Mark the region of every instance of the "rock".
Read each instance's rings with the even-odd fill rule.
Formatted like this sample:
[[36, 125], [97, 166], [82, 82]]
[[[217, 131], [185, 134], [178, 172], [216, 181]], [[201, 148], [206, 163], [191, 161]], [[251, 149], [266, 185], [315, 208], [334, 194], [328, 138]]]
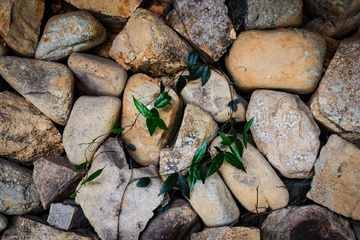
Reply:
[[289, 192], [289, 202], [291, 205], [295, 205], [291, 203], [295, 203], [297, 204], [296, 206], [300, 205], [309, 200], [305, 197], [311, 186], [311, 180], [295, 179], [283, 179], [283, 181], [285, 185]]
[[108, 161], [113, 161], [119, 169], [129, 169], [126, 158], [125, 153], [123, 148], [123, 144], [122, 140], [115, 138], [108, 137], [100, 146], [96, 152], [94, 156], [97, 158], [105, 159]]
[[[171, 102], [166, 106], [160, 109], [158, 109], [160, 118], [164, 121], [169, 130], [168, 131], [157, 128], [156, 129], [152, 136], [150, 136], [146, 123], [146, 118], [141, 115], [138, 118], [139, 112], [134, 105], [133, 97], [145, 105], [150, 109], [154, 107], [154, 100], [160, 92], [159, 82], [156, 80], [144, 74], [135, 74], [129, 79], [124, 92], [122, 116], [121, 117], [121, 125], [124, 129], [127, 126], [122, 135], [125, 143], [134, 145], [138, 151], [129, 151], [132, 158], [141, 165], [157, 165], [159, 162], [160, 151], [171, 141], [175, 134], [179, 124], [182, 111], [182, 101], [177, 95], [174, 90], [167, 88], [166, 90], [172, 98]], [[132, 128], [129, 126], [135, 123]]]
[[360, 144], [360, 112], [359, 108], [360, 102], [360, 94], [359, 96], [360, 86], [359, 78], [360, 70], [360, 64], [357, 60], [360, 56], [360, 37], [354, 38], [342, 41], [325, 74], [318, 88], [312, 97], [309, 104], [315, 119], [323, 125], [327, 129], [338, 134], [346, 140]]
[[107, 37], [106, 41], [102, 44], [93, 49], [95, 50], [94, 51], [95, 55], [106, 58], [112, 58], [109, 56], [109, 52], [112, 46], [112, 44], [115, 39], [117, 35], [118, 34], [113, 34], [107, 33]]
[[254, 116], [254, 121], [251, 127], [251, 132], [259, 151], [264, 154], [271, 164], [284, 176], [288, 178], [308, 178], [317, 156], [320, 144], [319, 137], [320, 131], [308, 108], [297, 95], [287, 93], [268, 90], [257, 90], [252, 94], [247, 113], [247, 122]]
[[60, 203], [52, 203], [50, 209], [49, 215], [47, 221], [49, 224], [53, 226], [61, 229], [68, 230], [72, 228], [81, 227], [86, 227], [90, 224], [89, 223], [80, 207], [73, 206]]
[[[248, 143], [247, 148], [243, 152], [242, 161], [246, 170], [246, 173], [234, 167], [226, 161], [224, 161], [219, 171], [226, 184], [237, 199], [247, 210], [257, 213], [266, 211], [269, 208], [273, 210], [284, 207], [288, 204], [289, 194], [285, 187], [284, 183], [281, 180], [271, 166], [258, 150], [249, 143]], [[222, 141], [220, 135], [211, 142], [210, 152], [214, 157], [217, 152], [214, 147], [219, 145]], [[238, 136], [239, 139], [242, 139], [242, 136]], [[229, 148], [227, 151], [230, 152]]]
[[36, 189], [35, 185], [32, 179], [31, 171], [26, 168], [14, 163], [0, 158], [0, 173], [1, 171], [0, 180], [0, 212], [9, 215], [15, 215], [26, 214], [32, 212], [37, 211], [41, 209], [39, 196]]
[[186, 67], [187, 57], [192, 50], [190, 46], [183, 40], [155, 14], [145, 9], [138, 8], [132, 15], [124, 28], [115, 39], [109, 53], [109, 55], [127, 70], [131, 69], [135, 73], [143, 72], [155, 76], [170, 74], [175, 73]]
[[307, 205], [309, 206], [297, 207], [290, 207], [276, 211], [268, 215], [267, 219], [263, 223], [261, 227], [261, 236], [263, 240], [278, 239], [286, 240], [299, 239], [310, 239], [325, 240], [329, 239], [334, 240], [355, 240], [354, 234], [350, 227], [348, 222], [330, 211], [317, 205]]
[[[63, 144], [68, 157], [70, 161], [75, 164], [80, 164], [86, 161], [87, 157], [89, 161], [99, 146], [107, 137], [112, 131], [113, 126], [118, 122], [120, 112], [121, 102], [119, 98], [106, 96], [97, 97], [89, 96], [82, 96], [75, 102], [67, 125], [64, 130], [63, 137]], [[86, 150], [86, 159], [85, 157], [85, 149]], [[91, 147], [88, 146], [92, 143]], [[92, 142], [95, 138], [96, 140]]]
[[191, 205], [203, 221], [206, 227], [218, 227], [231, 224], [237, 220], [240, 216], [240, 212], [233, 197], [218, 173], [215, 173], [205, 180], [205, 184], [202, 183], [202, 181], [197, 181], [190, 193], [190, 198], [189, 200]]
[[41, 158], [34, 163], [33, 180], [35, 184], [40, 197], [41, 202], [44, 209], [48, 209], [52, 203], [61, 201], [69, 197], [73, 193], [82, 176], [81, 172], [76, 170], [74, 165], [70, 163], [68, 159], [63, 157], [50, 157], [46, 158]]
[[0, 234], [8, 225], [8, 221], [6, 217], [4, 215], [0, 214]]
[[0, 56], [4, 56], [9, 54], [9, 49], [7, 47], [3, 47], [5, 46], [1, 43], [0, 44]]
[[360, 222], [358, 221], [351, 221], [353, 220], [349, 221], [352, 228], [354, 232], [356, 239], [359, 240], [360, 238]]
[[0, 92], [0, 156], [10, 158], [28, 165], [41, 157], [50, 156], [60, 156], [64, 150], [61, 141], [61, 135], [52, 122], [37, 109], [23, 98], [7, 91]]
[[120, 66], [116, 62], [103, 58], [88, 54], [82, 53], [72, 53], [68, 60], [69, 69], [70, 68], [78, 78], [84, 87], [88, 95], [103, 96], [109, 96], [120, 97], [121, 94], [125, 86], [127, 78], [127, 72]]
[[324, 59], [325, 61], [326, 45], [325, 41], [321, 36], [306, 30], [296, 29], [277, 29], [267, 31], [255, 30], [243, 32], [240, 34], [232, 46], [226, 59], [226, 67], [232, 80], [236, 82], [239, 89], [247, 92], [262, 88], [282, 90], [299, 94], [308, 94], [313, 92], [316, 88], [322, 74]]
[[260, 240], [260, 233], [259, 229], [246, 227], [220, 227], [218, 228], [207, 228], [205, 229], [201, 232], [192, 234], [191, 239], [192, 240], [199, 240], [218, 239], [229, 239], [246, 240]]
[[331, 135], [326, 145], [322, 149], [318, 158], [315, 163], [315, 175], [313, 178], [311, 185], [311, 190], [308, 192], [307, 197], [316, 202], [326, 207], [335, 212], [356, 220], [360, 220], [360, 192], [358, 191], [360, 187], [359, 179], [360, 175], [360, 169], [358, 166], [358, 162], [360, 154], [360, 149], [336, 135]]
[[103, 43], [106, 39], [106, 31], [104, 27], [89, 13], [81, 11], [75, 11], [54, 16], [48, 20], [43, 33], [36, 50], [35, 57], [37, 59], [56, 61], [63, 59], [71, 55], [71, 53], [76, 52], [85, 51]]
[[5, 1], [1, 1], [0, 6], [0, 34], [13, 51], [17, 54], [21, 56], [30, 58], [34, 56], [40, 33], [41, 20], [42, 20], [44, 13], [45, 6], [45, 2], [41, 0], [18, 1], [16, 0], [9, 0]]
[[39, 60], [29, 59], [8, 56], [0, 58], [0, 73], [2, 76], [12, 87], [33, 104], [48, 117], [55, 122], [61, 125], [65, 126], [69, 117], [72, 105], [74, 92], [74, 82], [75, 82], [73, 74], [68, 67], [63, 64]]
[[[160, 173], [161, 175], [174, 173], [186, 169], [191, 165], [193, 157], [200, 146], [207, 141], [214, 139], [217, 134], [218, 127], [215, 121], [205, 112], [198, 107], [190, 104], [188, 104], [185, 109], [183, 118], [177, 138], [173, 147], [162, 150], [160, 154]], [[182, 171], [181, 174], [186, 174], [187, 171]]]
[[[201, 79], [195, 80], [187, 83], [185, 87], [180, 94], [186, 105], [190, 103], [199, 107], [204, 111], [208, 113], [216, 122], [223, 123], [227, 121], [232, 117], [238, 122], [244, 122], [247, 103], [241, 96], [236, 94], [235, 90], [233, 88], [228, 82], [225, 75], [220, 75], [215, 71], [211, 69], [211, 75], [207, 83], [202, 87]], [[231, 96], [234, 96], [234, 99], [240, 99], [241, 101], [237, 105], [237, 110], [231, 117], [231, 110], [228, 104], [231, 100]], [[184, 75], [189, 75], [188, 71], [184, 71]]]
[[170, 204], [170, 208], [156, 215], [154, 218], [150, 220], [145, 229], [141, 234], [139, 240], [156, 240], [160, 239], [165, 240], [180, 240], [189, 239], [191, 233], [196, 232], [200, 230], [201, 226], [200, 220], [195, 211], [193, 210], [188, 202], [182, 199], [177, 199]]
[[205, 60], [211, 63], [217, 62], [220, 58], [227, 50], [227, 49], [233, 42], [230, 36], [232, 30], [235, 34], [235, 31], [227, 14], [225, 5], [213, 0], [194, 1], [190, 0], [179, 0], [174, 3], [175, 11], [171, 11], [167, 16], [166, 22], [188, 41], [189, 41], [194, 48], [197, 49]]

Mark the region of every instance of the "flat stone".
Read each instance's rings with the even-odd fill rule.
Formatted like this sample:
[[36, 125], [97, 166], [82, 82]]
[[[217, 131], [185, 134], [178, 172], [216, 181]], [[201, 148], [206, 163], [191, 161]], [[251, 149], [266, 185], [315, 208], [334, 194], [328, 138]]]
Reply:
[[35, 58], [38, 59], [57, 61], [65, 58], [69, 56], [74, 52], [85, 51], [103, 43], [106, 39], [106, 30], [90, 13], [82, 11], [75, 11], [62, 14], [56, 15], [49, 19], [46, 25], [42, 36], [36, 49]]
[[8, 225], [8, 221], [6, 217], [4, 215], [0, 214], [0, 234]]
[[360, 176], [359, 159], [360, 153], [360, 149], [336, 135], [331, 135], [326, 145], [322, 149], [318, 158], [315, 163], [315, 175], [313, 178], [311, 185], [311, 190], [308, 192], [307, 197], [337, 213], [355, 220], [360, 220], [360, 194], [359, 190], [360, 186], [359, 180]]
[[119, 97], [122, 93], [126, 83], [127, 77], [127, 73], [120, 65], [115, 62], [105, 58], [99, 57], [93, 55], [82, 53], [72, 53], [68, 60], [69, 69], [70, 68], [78, 78], [84, 87], [87, 95], [104, 96], [110, 96]]
[[201, 232], [192, 234], [191, 236], [191, 240], [198, 240], [219, 239], [224, 239], [251, 240], [260, 240], [260, 230], [255, 228], [243, 227], [220, 227], [216, 228], [206, 228]]
[[131, 69], [132, 72], [137, 73], [141, 72], [156, 76], [171, 74], [175, 73], [186, 67], [187, 57], [192, 50], [190, 46], [182, 39], [154, 13], [144, 9], [138, 8], [131, 16], [124, 28], [115, 39], [109, 53], [112, 58], [127, 70]]
[[309, 206], [295, 207], [290, 207], [278, 210], [268, 215], [268, 216], [261, 226], [261, 238], [264, 240], [280, 239], [284, 240], [305, 239], [310, 239], [325, 240], [329, 239], [334, 240], [355, 240], [354, 233], [350, 227], [349, 223], [334, 213], [322, 207], [315, 205], [307, 205]]
[[0, 156], [19, 161], [24, 164], [30, 165], [41, 157], [50, 156], [60, 156], [64, 150], [61, 143], [62, 139], [61, 135], [52, 122], [30, 103], [23, 98], [8, 91], [0, 92]]
[[[63, 144], [68, 157], [71, 162], [77, 165], [86, 161], [86, 159], [90, 160], [93, 155], [102, 142], [103, 142], [112, 131], [113, 126], [118, 122], [120, 113], [121, 101], [115, 97], [103, 96], [99, 97], [91, 96], [81, 96], [74, 104], [68, 123], [65, 128], [63, 134]], [[86, 151], [86, 158], [85, 157], [85, 149]], [[92, 143], [92, 146], [88, 146]], [[95, 138], [96, 140], [92, 142]]]
[[247, 31], [240, 34], [230, 49], [229, 54], [225, 61], [227, 70], [232, 80], [236, 82], [239, 90], [250, 92], [261, 88], [283, 90], [289, 92], [300, 94], [307, 94], [311, 93], [315, 90], [322, 75], [323, 65], [325, 59], [326, 47], [326, 41], [319, 35], [312, 32], [300, 29], [277, 29], [267, 31], [255, 30]]
[[48, 117], [55, 122], [61, 125], [65, 126], [69, 117], [72, 105], [74, 92], [74, 84], [75, 80], [72, 72], [67, 66], [59, 63], [8, 56], [0, 58], [0, 73], [5, 80], [18, 92], [33, 104]]
[[45, 8], [45, 2], [41, 0], [30, 0], [26, 1], [10, 0], [5, 1], [1, 1], [0, 6], [0, 34], [13, 51], [17, 54], [24, 57], [33, 57], [38, 43], [38, 39], [40, 34], [41, 21], [43, 17]]
[[68, 230], [72, 228], [81, 227], [86, 227], [90, 224], [89, 223], [84, 214], [81, 208], [75, 206], [63, 204], [61, 203], [52, 203], [50, 209], [49, 215], [47, 221], [50, 225], [61, 229]]
[[297, 95], [282, 92], [267, 90], [257, 90], [252, 94], [247, 112], [247, 122], [254, 116], [254, 121], [251, 127], [251, 132], [259, 151], [264, 154], [271, 164], [284, 176], [288, 178], [308, 178], [317, 156], [320, 144], [319, 137], [320, 131], [310, 111]]
[[160, 93], [159, 81], [144, 74], [134, 74], [128, 81], [124, 92], [122, 113], [121, 120], [121, 126], [125, 129], [122, 135], [125, 143], [134, 145], [137, 151], [129, 151], [132, 158], [141, 165], [156, 165], [159, 163], [160, 151], [173, 139], [181, 120], [182, 108], [182, 101], [172, 88], [165, 88], [172, 100], [168, 105], [158, 110], [160, 118], [164, 121], [169, 130], [163, 130], [157, 127], [152, 137], [151, 137], [146, 124], [146, 119], [144, 116], [140, 115], [134, 103], [133, 98], [134, 97], [149, 109], [154, 108], [154, 100]]

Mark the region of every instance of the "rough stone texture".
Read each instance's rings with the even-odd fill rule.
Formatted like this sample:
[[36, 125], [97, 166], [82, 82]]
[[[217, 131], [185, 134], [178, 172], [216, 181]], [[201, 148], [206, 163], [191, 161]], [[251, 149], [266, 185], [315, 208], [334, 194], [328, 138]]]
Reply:
[[186, 67], [187, 56], [192, 50], [190, 46], [183, 40], [154, 13], [144, 9], [138, 8], [132, 15], [124, 28], [115, 39], [109, 53], [109, 55], [127, 70], [131, 69], [134, 73], [142, 72], [150, 74], [154, 76], [164, 75], [174, 73]]
[[8, 55], [9, 51], [10, 50], [6, 47], [4, 47], [4, 46], [1, 42], [0, 47], [0, 56], [3, 56]]
[[50, 225], [54, 226], [61, 229], [68, 230], [72, 228], [81, 227], [86, 227], [90, 224], [89, 223], [84, 214], [81, 208], [77, 207], [78, 206], [73, 206], [60, 203], [55, 203], [51, 204], [49, 215], [47, 221]]
[[120, 66], [116, 62], [100, 57], [88, 54], [82, 53], [74, 53], [69, 56], [68, 63], [69, 67], [74, 73], [78, 78], [84, 87], [85, 91], [88, 95], [103, 96], [110, 96], [119, 97], [121, 94], [125, 86], [127, 78], [127, 72]]
[[360, 222], [358, 221], [349, 221], [352, 228], [354, 232], [356, 239], [359, 240], [360, 238]]
[[0, 232], [2, 232], [8, 225], [8, 221], [6, 217], [4, 215], [0, 214]]
[[35, 58], [38, 59], [57, 61], [65, 58], [69, 56], [74, 52], [85, 51], [103, 43], [106, 39], [106, 30], [90, 13], [81, 11], [75, 11], [54, 16], [49, 19], [45, 27], [44, 32], [40, 40], [35, 54]]
[[[180, 129], [173, 148], [166, 148], [160, 152], [160, 174], [170, 174], [187, 168], [191, 165], [193, 156], [197, 150], [202, 144], [215, 138], [217, 134], [218, 127], [215, 121], [205, 112], [198, 107], [190, 104], [186, 106]], [[186, 174], [187, 171], [182, 171], [181, 174]]]
[[245, 18], [245, 28], [249, 30], [254, 29], [267, 29], [293, 27], [300, 27], [302, 20], [302, 11], [303, 5], [302, 0], [277, 0], [273, 1], [265, 0], [251, 0], [246, 2], [248, 7], [247, 14]]
[[[115, 97], [103, 96], [99, 97], [89, 96], [82, 96], [74, 104], [68, 123], [65, 128], [63, 134], [63, 143], [67, 156], [72, 163], [76, 164], [80, 164], [86, 161], [85, 154], [85, 149], [87, 159], [90, 160], [92, 156], [100, 145], [112, 131], [113, 126], [118, 122], [120, 113], [121, 101]], [[88, 147], [94, 138], [96, 140], [88, 149]]]
[[319, 158], [315, 161], [315, 175], [311, 184], [311, 190], [308, 192], [307, 197], [333, 211], [355, 220], [360, 220], [360, 194], [359, 190], [360, 186], [359, 180], [360, 176], [359, 159], [360, 153], [360, 149], [336, 135], [332, 135], [325, 146], [321, 150]]
[[[224, 161], [219, 171], [226, 184], [237, 199], [248, 211], [256, 212], [264, 212], [269, 208], [273, 210], [284, 207], [288, 204], [289, 194], [284, 184], [268, 162], [258, 150], [249, 143], [248, 142], [247, 149], [244, 149], [243, 154], [242, 161], [246, 170], [246, 173], [234, 167], [226, 161]], [[222, 140], [219, 135], [211, 144], [210, 151], [214, 157], [217, 152], [214, 147], [219, 145]], [[242, 139], [240, 135], [237, 138]]]
[[284, 240], [310, 239], [323, 240], [355, 240], [354, 234], [350, 227], [348, 222], [344, 220], [334, 213], [326, 209], [316, 205], [307, 205], [309, 206], [297, 207], [289, 207], [285, 209], [281, 209], [270, 214], [261, 226], [261, 236], [263, 240], [271, 240], [275, 239]]
[[326, 50], [326, 42], [321, 36], [306, 30], [296, 29], [278, 29], [266, 31], [256, 30], [242, 32], [232, 46], [226, 59], [226, 67], [230, 76], [237, 84], [239, 89], [245, 91], [252, 91], [261, 88], [284, 90], [290, 92], [301, 94], [307, 94], [311, 93], [316, 89], [317, 85], [320, 80], [322, 73]]
[[47, 158], [41, 158], [34, 163], [33, 180], [35, 184], [40, 197], [41, 202], [44, 209], [48, 209], [51, 203], [61, 201], [67, 198], [74, 192], [76, 187], [82, 176], [81, 172], [76, 170], [74, 164], [70, 163], [68, 159], [63, 157], [49, 157]]
[[217, 172], [205, 180], [205, 184], [202, 183], [202, 181], [197, 181], [190, 193], [190, 199], [189, 201], [191, 205], [203, 221], [206, 227], [218, 227], [231, 224], [239, 218], [240, 214], [239, 208], [237, 207], [236, 203], [227, 187], [223, 181]]
[[279, 170], [282, 175], [288, 178], [308, 178], [317, 156], [320, 144], [319, 137], [320, 131], [310, 111], [297, 95], [282, 92], [267, 90], [257, 90], [252, 94], [247, 113], [247, 122], [254, 116], [254, 121], [251, 127], [251, 131], [257, 147], [259, 151], [263, 153], [272, 165]]
[[6, 91], [0, 93], [0, 156], [9, 158], [20, 161], [24, 164], [31, 164], [41, 157], [50, 156], [58, 156], [62, 154], [63, 150], [61, 135], [50, 120], [45, 116], [36, 108], [22, 97]]
[[[199, 107], [210, 115], [216, 122], [223, 123], [227, 121], [232, 117], [238, 122], [244, 122], [247, 103], [244, 99], [237, 95], [233, 87], [229, 85], [227, 81], [226, 76], [218, 74], [216, 71], [211, 70], [211, 75], [207, 83], [202, 87], [201, 79], [195, 80], [187, 83], [185, 87], [180, 94], [186, 105], [190, 103]], [[231, 116], [231, 110], [228, 104], [231, 100], [232, 94], [236, 100], [240, 98], [241, 102], [237, 104], [238, 107], [236, 112]], [[183, 74], [186, 75], [190, 75], [186, 70]]]
[[141, 234], [139, 240], [156, 240], [160, 239], [165, 240], [182, 240], [189, 239], [192, 232], [196, 232], [201, 229], [201, 225], [200, 220], [195, 211], [193, 210], [188, 202], [182, 199], [177, 199], [171, 203], [169, 209], [159, 213], [152, 219], [150, 220], [145, 229]]
[[41, 21], [43, 17], [45, 6], [44, 1], [40, 0], [20, 0], [7, 0], [0, 2], [0, 34], [13, 51], [17, 54], [24, 57], [32, 57], [34, 56], [40, 33], [40, 29]]
[[139, 112], [134, 104], [133, 97], [151, 109], [154, 107], [154, 101], [160, 92], [159, 82], [156, 80], [144, 74], [134, 74], [128, 81], [124, 92], [122, 116], [121, 117], [121, 126], [123, 127], [131, 125], [136, 121], [135, 125], [132, 128], [128, 127], [124, 130], [122, 135], [125, 143], [133, 144], [139, 151], [129, 151], [130, 154], [135, 161], [142, 165], [157, 165], [159, 162], [160, 152], [172, 139], [176, 133], [177, 128], [181, 120], [180, 118], [182, 113], [182, 101], [175, 92], [174, 90], [167, 88], [168, 92], [172, 99], [168, 105], [160, 109], [158, 109], [160, 118], [164, 121], [169, 130], [168, 131], [157, 128], [153, 134], [153, 136], [150, 136], [146, 123], [146, 118], [141, 115], [138, 118]]
[[186, 0], [179, 0], [174, 3], [175, 11], [171, 11], [167, 16], [167, 23], [187, 40], [190, 42], [193, 47], [197, 49], [204, 59], [210, 63], [217, 62], [227, 49], [233, 42], [230, 36], [231, 31], [235, 32], [231, 22], [227, 14], [225, 5], [220, 3], [215, 0], [204, 0], [200, 1]]
[[39, 210], [41, 208], [40, 204], [40, 200], [34, 183], [33, 182], [31, 172], [30, 170], [17, 164], [0, 158], [0, 173], [1, 171], [0, 180], [0, 212], [9, 215], [16, 215], [25, 214]]
[[0, 59], [0, 73], [5, 80], [18, 92], [33, 104], [48, 117], [55, 122], [61, 125], [65, 126], [69, 117], [72, 105], [74, 92], [74, 84], [75, 80], [73, 74], [69, 68], [65, 65], [58, 63], [38, 60], [7, 56]]
[[112, 58], [109, 56], [109, 52], [112, 46], [112, 44], [115, 39], [117, 35], [118, 34], [113, 34], [107, 33], [107, 37], [106, 41], [102, 44], [93, 49], [95, 50], [94, 51], [95, 55], [106, 58]]
[[207, 228], [205, 229], [201, 232], [192, 234], [191, 239], [192, 240], [206, 240], [211, 239], [215, 240], [226, 239], [232, 240], [230, 239], [245, 240], [260, 240], [260, 230], [255, 228], [241, 227], [221, 227], [217, 228]]
[[310, 101], [310, 108], [316, 120], [328, 129], [338, 134], [345, 139], [359, 144], [360, 147], [360, 93], [360, 83], [359, 79], [360, 69], [360, 63], [358, 60], [360, 56], [360, 35], [354, 38], [342, 41], [329, 66], [318, 88]]
[[121, 139], [113, 138], [109, 137], [102, 143], [96, 152], [94, 156], [97, 158], [105, 159], [108, 161], [113, 161], [119, 169], [129, 169], [129, 165], [128, 165], [123, 147], [123, 143]]

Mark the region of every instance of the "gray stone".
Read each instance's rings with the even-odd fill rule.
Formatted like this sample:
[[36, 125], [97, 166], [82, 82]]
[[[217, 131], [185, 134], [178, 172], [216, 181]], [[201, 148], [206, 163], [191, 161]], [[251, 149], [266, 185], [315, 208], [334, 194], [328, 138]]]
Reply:
[[103, 143], [102, 143], [96, 152], [94, 156], [97, 158], [107, 159], [107, 161], [112, 161], [116, 164], [119, 169], [129, 169], [126, 158], [125, 153], [123, 148], [123, 144], [122, 140], [115, 138], [108, 137]]
[[260, 230], [255, 228], [241, 227], [220, 227], [218, 228], [206, 228], [201, 232], [192, 234], [191, 236], [191, 240], [201, 240], [216, 239], [243, 240], [260, 240]]
[[4, 56], [8, 54], [9, 52], [9, 50], [6, 46], [5, 48], [3, 44], [0, 44], [0, 56]]
[[74, 87], [75, 80], [73, 74], [69, 68], [65, 65], [59, 63], [8, 56], [0, 58], [0, 73], [2, 76], [12, 87], [33, 104], [48, 117], [55, 122], [61, 125], [65, 126], [69, 117], [73, 101]]
[[74, 52], [85, 51], [103, 43], [106, 39], [106, 30], [90, 13], [81, 11], [77, 11], [73, 12], [70, 12], [54, 16], [48, 20], [43, 33], [36, 50], [35, 57], [37, 59], [56, 61], [63, 59], [69, 56]]
[[74, 206], [64, 204], [60, 203], [55, 203], [51, 204], [49, 215], [47, 221], [50, 225], [61, 229], [68, 230], [72, 228], [81, 227], [86, 227], [90, 224], [89, 223], [84, 214], [81, 208]]
[[4, 215], [0, 214], [0, 234], [8, 225], [8, 221], [6, 217]]
[[352, 228], [354, 232], [355, 236], [357, 240], [360, 240], [360, 223], [359, 221], [355, 221], [351, 220], [349, 221]]

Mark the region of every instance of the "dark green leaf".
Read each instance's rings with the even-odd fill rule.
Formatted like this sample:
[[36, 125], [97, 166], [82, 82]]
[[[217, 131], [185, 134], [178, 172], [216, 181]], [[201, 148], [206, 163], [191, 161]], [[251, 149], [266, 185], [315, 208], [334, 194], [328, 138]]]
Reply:
[[233, 166], [239, 169], [244, 171], [245, 172], [246, 172], [244, 167], [241, 161], [238, 160], [233, 154], [228, 152], [224, 152], [224, 157], [227, 162]]
[[177, 82], [176, 86], [176, 90], [178, 93], [182, 93], [181, 92], [186, 85], [187, 81], [186, 80], [183, 76], [180, 76]]
[[212, 160], [211, 163], [208, 173], [206, 177], [207, 178], [214, 174], [221, 166], [223, 164], [224, 158], [224, 154], [221, 150], [220, 152], [218, 152]]
[[243, 143], [245, 148], [247, 148], [248, 136], [246, 132], [244, 132], [243, 135]]
[[237, 110], [237, 104], [234, 102], [233, 101], [231, 107], [234, 112], [238, 111]]
[[70, 195], [70, 198], [76, 198], [77, 194], [75, 193], [74, 193]]
[[179, 175], [176, 171], [176, 173], [172, 173], [165, 181], [162, 186], [162, 187], [158, 196], [160, 196], [160, 195], [169, 191], [176, 185], [178, 180]]
[[[237, 135], [236, 129], [234, 128], [232, 128], [231, 131], [233, 135], [233, 137], [236, 137]], [[233, 140], [232, 142], [234, 142]]]
[[160, 83], [160, 92], [163, 93], [165, 89], [165, 87], [161, 81]]
[[175, 8], [173, 7], [175, 6], [172, 5], [168, 6], [168, 7], [164, 9], [164, 14], [166, 15], [167, 14]]
[[177, 182], [175, 186], [179, 188], [179, 189], [186, 197], [190, 199], [189, 192], [190, 194], [190, 191], [187, 179], [184, 176], [179, 173], [178, 174], [178, 178]]
[[167, 210], [171, 208], [171, 205], [166, 205], [164, 208], [164, 210]]
[[237, 86], [237, 83], [235, 82], [229, 82], [230, 85]]
[[148, 119], [147, 117], [146, 122], [146, 123], [150, 136], [152, 136], [155, 131], [157, 127], [155, 123], [154, 124], [153, 119]]
[[[221, 152], [220, 148], [218, 148], [222, 146], [216, 147], [215, 145], [214, 148], [218, 151], [216, 152]], [[220, 144], [219, 143], [219, 145], [220, 145]]]
[[184, 75], [183, 77], [190, 81], [199, 79], [201, 76], [202, 75]]
[[196, 164], [200, 163], [204, 156], [205, 155], [208, 142], [207, 140], [206, 142], [201, 145], [197, 150], [194, 156], [192, 162], [194, 163], [192, 164]]
[[99, 169], [92, 174], [87, 178], [87, 182], [89, 182], [93, 180], [99, 176], [102, 172], [105, 167], [101, 169]]
[[200, 179], [200, 175], [197, 169], [197, 166], [193, 164], [194, 165], [192, 165], [188, 168], [189, 174], [189, 184], [190, 192], [198, 179], [199, 181]]
[[231, 145], [232, 142], [231, 141], [228, 137], [220, 132], [218, 132], [222, 140], [225, 145]]
[[119, 121], [118, 123], [117, 123], [113, 126], [113, 130], [118, 128], [120, 125]]
[[231, 122], [235, 127], [237, 124], [237, 123], [235, 119], [236, 118], [231, 118]]
[[89, 162], [84, 162], [80, 164], [76, 167], [76, 170], [80, 170], [84, 168], [85, 168], [88, 163]]
[[232, 143], [236, 141], [237, 137], [235, 136], [228, 136], [228, 137], [231, 141]]
[[238, 139], [236, 139], [236, 147], [239, 153], [240, 157], [244, 156], [243, 155], [243, 146], [240, 140]]
[[202, 65], [200, 64], [195, 64], [197, 65], [193, 65], [189, 68], [191, 69], [188, 69], [190, 73], [190, 75], [195, 75], [195, 74], [199, 69]]
[[137, 187], [144, 187], [148, 186], [148, 185], [150, 182], [150, 178], [148, 177], [144, 177], [140, 179], [139, 179], [137, 183], [136, 184]]
[[237, 104], [238, 103], [242, 100], [238, 99], [235, 99], [233, 102]]
[[154, 106], [159, 109], [159, 108], [163, 108], [164, 107], [168, 104], [169, 104], [172, 98], [170, 97], [172, 96], [169, 96], [168, 92], [163, 92], [165, 93], [160, 94], [156, 99], [154, 103]]
[[230, 149], [234, 156], [240, 161], [241, 161], [241, 158], [239, 153], [237, 149], [232, 145], [230, 145]]
[[153, 117], [152, 120], [155, 125], [161, 129], [165, 130], [169, 130], [168, 129], [165, 123], [161, 118], [157, 117]]
[[116, 134], [120, 133], [124, 130], [126, 129], [124, 128], [116, 128], [118, 129], [113, 129], [113, 133]]
[[187, 62], [187, 66], [189, 70], [193, 64], [194, 65], [195, 65], [197, 61], [198, 57], [198, 54], [196, 50], [192, 50], [188, 56]]
[[203, 184], [205, 184], [205, 181], [207, 173], [207, 169], [205, 165], [200, 165], [199, 168], [199, 172], [200, 178]]
[[223, 133], [223, 132], [229, 128], [231, 126], [230, 123], [227, 123], [220, 128], [219, 129], [218, 131]]
[[209, 79], [211, 75], [211, 70], [209, 66], [206, 66], [203, 71], [202, 74], [201, 78], [202, 84], [203, 87], [207, 82]]
[[250, 128], [253, 122], [254, 118], [255, 117], [252, 118], [248, 121], [244, 127], [243, 133], [244, 131], [244, 133], [249, 131]]
[[155, 108], [153, 108], [149, 111], [152, 113], [153, 117], [159, 117], [159, 113], [157, 109]]
[[144, 117], [149, 118], [151, 119], [153, 116], [146, 106], [142, 104], [142, 103], [135, 99], [134, 95], [133, 98], [133, 100], [135, 105], [137, 109]]
[[125, 146], [127, 146], [127, 148], [133, 151], [137, 151], [136, 150], [135, 146], [129, 143]]

